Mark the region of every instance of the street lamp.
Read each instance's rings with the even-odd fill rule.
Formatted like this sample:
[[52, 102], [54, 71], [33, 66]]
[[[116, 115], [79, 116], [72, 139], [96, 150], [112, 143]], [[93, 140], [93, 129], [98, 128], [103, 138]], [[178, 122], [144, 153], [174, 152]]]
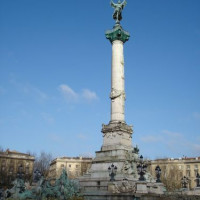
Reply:
[[144, 162], [143, 160], [143, 156], [141, 155], [139, 159], [139, 164], [137, 165], [137, 169], [139, 176], [140, 174], [139, 181], [145, 181], [145, 177], [144, 176], [147, 170], [147, 166]]
[[42, 174], [37, 168], [34, 172], [34, 180], [32, 181], [37, 182], [40, 180], [40, 179], [42, 175]]
[[156, 177], [157, 178], [156, 182], [159, 183], [161, 182], [160, 178], [161, 174], [161, 168], [157, 165], [155, 169]]
[[21, 193], [25, 191], [24, 179], [23, 181], [24, 177], [23, 167], [21, 164], [18, 169], [17, 176], [17, 184], [19, 189], [19, 193]]
[[185, 176], [181, 179], [182, 187], [183, 188], [187, 189], [185, 188], [187, 188], [188, 181], [189, 183], [189, 178]]
[[116, 174], [117, 170], [117, 165], [116, 167], [113, 163], [112, 165], [108, 167], [109, 177], [110, 175], [110, 181], [115, 181], [115, 178], [114, 178]]

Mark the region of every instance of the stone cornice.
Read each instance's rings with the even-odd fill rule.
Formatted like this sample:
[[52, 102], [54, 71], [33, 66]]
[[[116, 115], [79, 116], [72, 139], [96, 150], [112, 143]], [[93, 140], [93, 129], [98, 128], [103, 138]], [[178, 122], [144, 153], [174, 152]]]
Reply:
[[108, 125], [104, 125], [103, 123], [102, 127], [102, 131], [100, 132], [104, 133], [113, 132], [119, 131], [126, 132], [130, 134], [134, 133], [133, 132], [133, 130], [132, 126], [130, 126], [125, 123], [119, 122], [115, 122], [117, 123], [109, 123]]
[[119, 25], [115, 26], [113, 26], [115, 27], [111, 30], [106, 31], [106, 35], [105, 33], [107, 39], [109, 39], [111, 43], [116, 40], [119, 40], [123, 42], [124, 43], [129, 40], [130, 36], [130, 34], [128, 32], [124, 31], [122, 27]]

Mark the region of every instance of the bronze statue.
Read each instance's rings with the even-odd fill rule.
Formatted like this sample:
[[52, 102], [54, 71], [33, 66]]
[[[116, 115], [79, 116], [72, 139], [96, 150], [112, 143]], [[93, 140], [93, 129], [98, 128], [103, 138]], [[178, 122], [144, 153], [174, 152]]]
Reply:
[[121, 2], [122, 1], [118, 0], [118, 3], [114, 3], [113, 0], [111, 0], [111, 6], [114, 8], [113, 19], [116, 20], [116, 24], [119, 24], [122, 19], [122, 11], [126, 4], [127, 4], [126, 0], [124, 0], [121, 4]]

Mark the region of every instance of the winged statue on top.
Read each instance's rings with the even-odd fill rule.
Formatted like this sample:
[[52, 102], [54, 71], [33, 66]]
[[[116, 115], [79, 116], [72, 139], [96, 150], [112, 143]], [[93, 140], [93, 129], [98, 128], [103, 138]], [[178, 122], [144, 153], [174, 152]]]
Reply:
[[124, 0], [122, 3], [121, 0], [118, 0], [118, 3], [114, 3], [113, 0], [111, 0], [111, 6], [114, 8], [113, 19], [116, 20], [116, 24], [119, 24], [122, 19], [122, 11], [126, 4], [127, 4], [126, 0]]

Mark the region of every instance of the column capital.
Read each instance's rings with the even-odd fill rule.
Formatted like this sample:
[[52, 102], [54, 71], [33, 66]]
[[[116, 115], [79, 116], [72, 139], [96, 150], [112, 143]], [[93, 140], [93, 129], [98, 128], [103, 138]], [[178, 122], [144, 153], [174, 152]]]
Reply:
[[115, 27], [111, 30], [106, 31], [105, 36], [106, 34], [106, 38], [110, 40], [111, 43], [116, 40], [119, 40], [123, 42], [124, 43], [129, 40], [130, 36], [130, 34], [128, 32], [124, 31], [122, 27], [119, 25], [115, 25], [117, 26], [113, 26]]

